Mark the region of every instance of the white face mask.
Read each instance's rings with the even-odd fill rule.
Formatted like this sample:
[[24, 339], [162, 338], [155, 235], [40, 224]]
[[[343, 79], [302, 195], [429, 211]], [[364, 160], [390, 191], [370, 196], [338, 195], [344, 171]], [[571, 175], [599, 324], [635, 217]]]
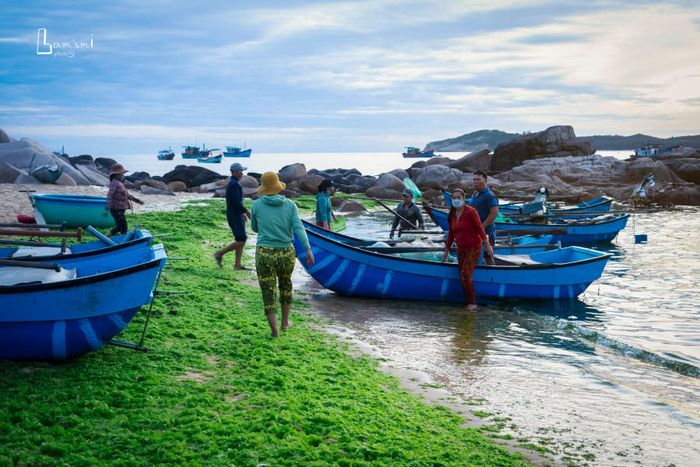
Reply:
[[453, 198], [452, 202], [452, 206], [457, 209], [462, 208], [464, 205], [464, 200], [462, 199]]

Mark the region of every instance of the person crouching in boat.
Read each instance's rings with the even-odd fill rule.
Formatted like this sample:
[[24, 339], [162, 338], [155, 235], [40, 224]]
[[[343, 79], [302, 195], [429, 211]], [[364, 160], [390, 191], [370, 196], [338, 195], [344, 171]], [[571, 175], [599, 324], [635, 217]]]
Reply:
[[485, 257], [493, 257], [493, 251], [483, 227], [477, 211], [472, 207], [465, 204], [465, 192], [459, 188], [452, 191], [452, 205], [448, 217], [449, 230], [442, 261], [447, 261], [452, 245], [456, 240], [457, 248], [458, 264], [461, 283], [464, 289], [467, 309], [476, 310], [476, 301], [474, 288], [472, 280], [472, 275], [481, 253], [483, 244], [485, 251]]
[[330, 198], [335, 192], [335, 186], [332, 180], [328, 179], [324, 179], [319, 185], [316, 197], [316, 225], [327, 230], [331, 230], [331, 221], [335, 219], [332, 209]]
[[415, 230], [417, 226], [420, 230], [424, 230], [424, 220], [420, 209], [413, 201], [413, 192], [406, 188], [402, 193], [402, 202], [397, 207], [396, 212], [399, 216], [395, 216], [390, 233], [390, 238], [394, 238], [394, 233], [400, 221], [400, 227], [399, 232], [406, 230]]
[[112, 165], [110, 172], [110, 185], [107, 197], [107, 202], [104, 215], [107, 216], [110, 212], [115, 221], [116, 226], [109, 231], [108, 236], [112, 236], [118, 233], [124, 234], [128, 231], [128, 227], [125, 215], [126, 210], [132, 208], [130, 201], [131, 200], [140, 204], [145, 204], [141, 200], [129, 194], [123, 182], [125, 173], [129, 171], [119, 163]]

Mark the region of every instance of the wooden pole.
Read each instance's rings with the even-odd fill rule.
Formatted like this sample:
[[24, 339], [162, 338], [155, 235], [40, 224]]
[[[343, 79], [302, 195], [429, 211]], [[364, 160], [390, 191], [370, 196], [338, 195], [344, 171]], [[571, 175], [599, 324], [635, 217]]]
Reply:
[[400, 219], [409, 224], [412, 228], [417, 230], [418, 228], [417, 226], [407, 219], [399, 214], [393, 209], [389, 207], [377, 198], [373, 198], [369, 197], [378, 203], [390, 212]]
[[13, 228], [0, 228], [0, 235], [15, 236], [45, 237], [71, 237], [80, 240], [82, 239], [82, 229], [78, 228], [77, 232], [59, 232]]

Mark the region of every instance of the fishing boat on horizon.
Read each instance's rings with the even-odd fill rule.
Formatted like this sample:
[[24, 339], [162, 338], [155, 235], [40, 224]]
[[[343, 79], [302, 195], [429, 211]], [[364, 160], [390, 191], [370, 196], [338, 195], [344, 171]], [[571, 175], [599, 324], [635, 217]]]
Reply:
[[658, 154], [660, 150], [658, 147], [649, 143], [645, 143], [642, 147], [635, 150], [635, 156], [640, 157], [652, 157]]
[[171, 147], [167, 148], [169, 149], [164, 149], [159, 151], [157, 156], [158, 160], [173, 160], [175, 156], [175, 154]]
[[226, 151], [222, 152], [224, 157], [250, 157], [252, 153], [252, 148], [244, 149], [240, 148], [242, 147], [232, 146], [226, 146]]
[[402, 155], [405, 158], [429, 158], [434, 157], [434, 150], [421, 151], [419, 148], [410, 146], [406, 148], [406, 152], [403, 152]]

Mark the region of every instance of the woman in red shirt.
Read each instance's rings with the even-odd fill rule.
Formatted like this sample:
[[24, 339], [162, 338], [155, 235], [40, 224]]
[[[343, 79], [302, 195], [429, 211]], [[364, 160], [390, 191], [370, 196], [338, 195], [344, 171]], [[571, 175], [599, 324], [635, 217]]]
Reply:
[[476, 309], [475, 293], [472, 281], [472, 275], [481, 253], [483, 243], [485, 250], [485, 254], [488, 258], [494, 254], [482, 225], [477, 211], [470, 206], [466, 205], [464, 201], [465, 195], [464, 191], [458, 188], [452, 191], [452, 205], [448, 217], [449, 230], [442, 261], [447, 261], [454, 240], [457, 244], [457, 252], [461, 283], [465, 291], [467, 309], [472, 310]]

